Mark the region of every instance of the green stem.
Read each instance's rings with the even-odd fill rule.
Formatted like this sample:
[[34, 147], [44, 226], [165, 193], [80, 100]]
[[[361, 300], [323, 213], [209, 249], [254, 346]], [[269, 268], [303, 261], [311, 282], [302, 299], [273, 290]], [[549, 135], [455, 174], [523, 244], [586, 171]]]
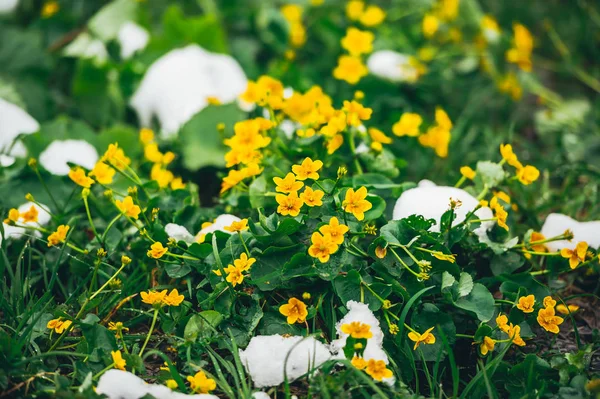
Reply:
[[111, 220], [107, 226], [102, 236], [102, 240], [104, 243], [107, 234], [108, 232], [116, 222], [122, 215], [120, 212], [116, 217]]
[[456, 333], [455, 336], [457, 337], [473, 339], [476, 338], [472, 335], [462, 334]]
[[83, 199], [86, 211], [87, 217], [96, 238], [100, 237], [99, 236], [99, 235], [94, 224], [91, 214], [88, 201], [88, 197], [87, 195], [83, 195]]
[[349, 144], [351, 151], [353, 155], [353, 161], [358, 175], [364, 174], [363, 173], [363, 171], [357, 156], [356, 155], [356, 148], [354, 135], [352, 130], [348, 132]]
[[140, 351], [139, 356], [141, 357], [150, 339], [150, 337], [152, 333], [155, 326], [158, 314], [159, 309], [157, 307], [154, 311], [154, 313], [151, 325], [147, 335], [144, 343]]

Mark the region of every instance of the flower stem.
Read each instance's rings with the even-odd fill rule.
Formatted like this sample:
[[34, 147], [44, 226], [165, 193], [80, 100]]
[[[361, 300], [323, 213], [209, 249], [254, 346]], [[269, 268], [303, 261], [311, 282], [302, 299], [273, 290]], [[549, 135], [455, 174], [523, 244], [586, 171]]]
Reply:
[[155, 326], [158, 314], [159, 309], [157, 307], [154, 311], [152, 322], [149, 330], [144, 343], [140, 351], [139, 356], [141, 357], [149, 341], [151, 335]]

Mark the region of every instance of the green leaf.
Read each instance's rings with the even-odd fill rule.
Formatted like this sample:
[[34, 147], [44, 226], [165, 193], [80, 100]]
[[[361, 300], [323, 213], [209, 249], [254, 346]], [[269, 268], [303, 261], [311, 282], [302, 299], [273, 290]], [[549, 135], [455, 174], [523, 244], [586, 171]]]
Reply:
[[187, 323], [184, 330], [184, 338], [190, 342], [194, 342], [199, 338], [207, 338], [211, 336], [216, 328], [221, 322], [223, 320], [223, 316], [219, 312], [212, 310], [207, 310], [194, 315], [190, 318]]
[[262, 255], [258, 257], [257, 262], [252, 266], [251, 273], [252, 282], [262, 291], [270, 291], [277, 288], [282, 281], [282, 272], [286, 263], [294, 253], [304, 253], [306, 247], [301, 244], [291, 246], [283, 247], [270, 247], [266, 249]]
[[224, 138], [218, 133], [217, 125], [224, 122], [226, 131], [232, 134], [233, 130], [233, 125], [244, 118], [245, 113], [238, 108], [236, 104], [230, 104], [219, 106], [209, 106], [198, 113], [182, 127], [179, 136], [184, 166], [192, 170], [196, 170], [206, 166], [216, 166], [220, 167], [224, 166], [224, 157], [226, 149], [222, 142]]
[[267, 189], [267, 184], [264, 175], [261, 176], [254, 180], [249, 186], [249, 196], [250, 204], [253, 209], [257, 209], [265, 206], [266, 199], [264, 195]]
[[495, 255], [491, 261], [490, 266], [492, 273], [496, 276], [503, 274], [510, 274], [521, 267], [525, 261], [523, 257], [517, 253], [513, 252], [504, 252], [506, 253]]
[[89, 356], [90, 354], [89, 360], [93, 362], [98, 362], [112, 351], [117, 349], [117, 345], [114, 333], [103, 326], [98, 324], [83, 324], [82, 322], [81, 327], [82, 334], [86, 341], [90, 350]]
[[499, 185], [505, 178], [505, 173], [501, 165], [494, 163], [490, 161], [478, 161], [476, 168], [476, 179], [480, 179], [482, 183], [488, 187], [494, 187]]
[[473, 286], [474, 286], [472, 277], [468, 273], [464, 272], [460, 273], [460, 277], [458, 285], [458, 289], [459, 297], [463, 297], [467, 295], [473, 290]]
[[456, 279], [451, 274], [446, 271], [444, 271], [442, 275], [442, 281], [441, 290], [443, 291], [448, 288], [453, 286], [453, 285], [456, 281]]
[[174, 278], [180, 278], [185, 276], [190, 273], [191, 269], [191, 267], [186, 263], [181, 263], [177, 262], [179, 263], [172, 263], [166, 264], [165, 269], [165, 270], [169, 277]]
[[476, 314], [479, 320], [485, 322], [490, 320], [494, 314], [494, 298], [487, 288], [481, 284], [475, 283], [471, 291], [467, 296], [459, 298], [459, 299], [453, 303], [458, 307], [465, 310], [473, 312]]
[[[345, 275], [340, 275], [333, 280], [334, 290], [340, 299], [344, 304], [351, 300], [356, 301], [361, 301], [361, 289], [364, 297], [364, 302], [368, 304], [369, 308], [373, 311], [380, 309], [383, 303], [378, 299], [365, 287], [361, 288], [361, 278], [360, 274], [355, 270], [351, 270]], [[370, 285], [370, 288], [377, 293], [380, 297], [385, 299], [392, 292], [391, 285], [375, 283]]]
[[368, 195], [367, 200], [372, 204], [372, 208], [365, 212], [364, 221], [368, 221], [376, 219], [383, 215], [386, 208], [386, 202], [381, 197], [373, 195]]
[[427, 230], [436, 223], [434, 219], [426, 220], [422, 215], [413, 215], [409, 217], [399, 220], [394, 220], [389, 222], [380, 229], [380, 234], [389, 244], [399, 244], [406, 245], [416, 236], [424, 234], [428, 234]]

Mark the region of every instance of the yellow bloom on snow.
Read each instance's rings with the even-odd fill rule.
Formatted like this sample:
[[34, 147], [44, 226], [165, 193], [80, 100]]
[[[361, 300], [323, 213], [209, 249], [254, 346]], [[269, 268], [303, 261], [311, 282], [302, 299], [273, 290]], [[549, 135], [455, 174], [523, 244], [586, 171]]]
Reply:
[[294, 217], [298, 215], [303, 204], [303, 200], [298, 196], [297, 192], [293, 192], [286, 196], [282, 194], [277, 194], [275, 198], [278, 204], [277, 212], [283, 216], [288, 215]]
[[367, 365], [367, 361], [363, 358], [362, 357], [354, 356], [351, 361], [351, 364], [355, 367], [360, 370], [364, 369]]
[[115, 204], [119, 211], [128, 217], [135, 219], [138, 219], [141, 210], [139, 206], [134, 204], [132, 196], [126, 196], [123, 201], [115, 200]]
[[374, 33], [367, 31], [362, 31], [353, 27], [347, 29], [346, 35], [341, 41], [341, 46], [348, 51], [349, 54], [353, 56], [358, 56], [372, 52], [373, 48], [372, 44], [374, 39]]
[[379, 360], [369, 359], [366, 366], [365, 371], [368, 375], [370, 375], [373, 379], [377, 381], [381, 381], [385, 378], [389, 378], [393, 377], [392, 371], [387, 368], [385, 363], [383, 360]]
[[331, 254], [335, 253], [338, 249], [338, 245], [335, 243], [330, 235], [326, 234], [323, 235], [318, 232], [314, 232], [311, 237], [311, 245], [308, 250], [309, 255], [315, 258], [318, 258], [323, 264], [329, 260]]
[[320, 206], [323, 204], [322, 199], [325, 193], [321, 190], [314, 190], [310, 187], [307, 186], [304, 191], [300, 194], [299, 198], [309, 207]]
[[362, 322], [355, 321], [348, 324], [344, 324], [340, 327], [342, 332], [349, 335], [353, 338], [360, 339], [362, 338], [367, 339], [372, 338], [373, 335], [370, 329], [370, 325]]
[[344, 234], [349, 231], [349, 227], [343, 224], [340, 224], [338, 218], [334, 216], [329, 220], [329, 224], [321, 226], [318, 230], [324, 235], [329, 235], [334, 243], [340, 246], [344, 241]]
[[415, 344], [413, 350], [416, 350], [418, 346], [422, 343], [427, 344], [433, 344], [437, 341], [435, 337], [431, 332], [434, 328], [435, 327], [431, 327], [422, 334], [412, 331], [408, 333], [408, 336], [410, 340], [411, 340], [416, 343]]
[[111, 351], [111, 356], [113, 361], [114, 367], [121, 370], [125, 370], [126, 362], [123, 358], [120, 351], [118, 350], [116, 351]]
[[517, 308], [525, 313], [531, 313], [534, 311], [534, 307], [535, 299], [534, 295], [530, 295], [526, 296], [520, 297], [517, 305]]
[[113, 168], [101, 161], [96, 163], [89, 175], [94, 177], [97, 182], [101, 184], [112, 184], [114, 176], [116, 172]]
[[283, 193], [295, 193], [303, 187], [304, 183], [296, 180], [296, 176], [290, 172], [283, 178], [278, 177], [274, 177], [273, 180], [276, 185], [276, 191]]
[[279, 308], [279, 312], [283, 315], [287, 317], [288, 324], [293, 324], [297, 322], [299, 323], [303, 323], [308, 315], [307, 307], [306, 307], [305, 303], [301, 301], [296, 298], [290, 298], [287, 304], [281, 305]]
[[156, 242], [151, 245], [150, 250], [147, 251], [147, 256], [152, 258], [157, 259], [161, 258], [168, 250], [168, 248], [164, 247], [163, 246], [161, 242]]
[[461, 175], [468, 179], [472, 180], [475, 178], [476, 174], [476, 173], [471, 167], [467, 166], [462, 166], [460, 169], [460, 171]]
[[70, 226], [66, 225], [60, 225], [55, 232], [51, 233], [48, 238], [48, 247], [54, 246], [59, 244], [60, 243], [65, 241], [68, 232], [70, 228]]
[[[23, 220], [24, 224], [25, 223], [34, 222], [32, 223], [38, 222], [38, 218], [39, 214], [38, 210], [34, 205], [30, 205], [32, 206], [25, 212], [19, 214], [19, 215]], [[10, 213], [13, 210], [9, 211], [9, 219], [13, 220], [12, 219]], [[13, 211], [13, 217], [15, 216]]]
[[555, 315], [555, 311], [554, 307], [547, 307], [539, 310], [538, 313], [537, 320], [541, 327], [542, 327], [547, 331], [556, 334], [558, 334], [560, 330], [558, 326], [563, 323], [564, 319], [561, 317]]
[[165, 385], [170, 389], [173, 390], [178, 388], [178, 386], [177, 382], [173, 379], [169, 379], [165, 381]]
[[485, 356], [489, 352], [494, 350], [495, 345], [496, 341], [493, 339], [487, 336], [485, 336], [482, 343], [481, 342], [480, 348], [481, 354]]
[[85, 188], [90, 188], [95, 181], [91, 178], [87, 176], [85, 171], [80, 167], [75, 167], [69, 171], [68, 175], [71, 180], [77, 184]]
[[207, 377], [203, 371], [199, 371], [193, 376], [188, 376], [186, 380], [190, 383], [190, 387], [195, 393], [205, 394], [211, 391], [216, 389], [217, 386], [215, 380]]
[[580, 263], [585, 261], [586, 254], [588, 249], [588, 245], [586, 241], [582, 241], [576, 244], [576, 248], [573, 250], [567, 248], [563, 248], [560, 253], [563, 258], [569, 259], [569, 265], [571, 269], [575, 269]]
[[342, 202], [342, 206], [345, 212], [351, 213], [355, 216], [357, 220], [362, 221], [364, 218], [364, 213], [372, 208], [372, 204], [366, 200], [367, 194], [367, 190], [364, 186], [355, 191], [353, 188], [349, 188], [346, 193], [344, 201]]
[[532, 250], [536, 252], [547, 252], [548, 250], [546, 246], [544, 244], [536, 243], [537, 242], [546, 240], [546, 238], [543, 234], [534, 231], [531, 234], [529, 242], [530, 245]]
[[10, 209], [8, 213], [8, 216], [4, 221], [5, 224], [13, 224], [18, 222], [21, 215], [18, 209], [14, 208], [12, 209]]
[[343, 80], [352, 85], [357, 84], [360, 80], [362, 78], [368, 74], [368, 69], [359, 57], [356, 57], [348, 55], [343, 55], [339, 57], [337, 67], [333, 70], [333, 77], [339, 80]]
[[419, 128], [422, 123], [422, 118], [419, 114], [413, 113], [403, 113], [398, 121], [392, 127], [392, 132], [397, 136], [408, 136], [415, 137], [419, 135]]
[[224, 230], [234, 233], [235, 232], [239, 232], [244, 231], [248, 229], [248, 219], [243, 219], [239, 221], [233, 221], [231, 225], [224, 227]]
[[304, 180], [308, 179], [319, 180], [319, 174], [317, 173], [323, 166], [323, 162], [319, 160], [314, 161], [308, 157], [303, 160], [301, 164], [292, 166], [292, 170], [297, 180]]

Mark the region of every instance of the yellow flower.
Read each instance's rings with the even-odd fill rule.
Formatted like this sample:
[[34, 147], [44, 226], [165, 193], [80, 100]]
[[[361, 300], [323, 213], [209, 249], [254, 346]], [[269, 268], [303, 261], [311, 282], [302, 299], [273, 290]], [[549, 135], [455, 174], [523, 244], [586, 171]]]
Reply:
[[507, 94], [511, 96], [514, 101], [518, 101], [522, 96], [523, 91], [521, 86], [516, 75], [512, 72], [510, 72], [497, 82], [497, 86], [499, 91]]
[[122, 333], [125, 332], [129, 331], [129, 328], [125, 327], [124, 326], [122, 322], [109, 322], [108, 325], [108, 329], [111, 331], [115, 331], [115, 334], [117, 338], [121, 338], [122, 337]]
[[506, 223], [507, 218], [508, 214], [502, 205], [498, 201], [498, 197], [494, 196], [489, 203], [489, 206], [493, 211], [497, 221], [498, 225], [507, 231], [510, 229]]
[[451, 21], [456, 19], [458, 13], [459, 5], [460, 0], [441, 0], [439, 4], [439, 14], [441, 18], [447, 21]]
[[377, 246], [375, 250], [375, 254], [378, 258], [383, 259], [384, 259], [387, 254], [387, 248], [379, 246]]
[[119, 211], [128, 217], [135, 219], [138, 219], [139, 215], [141, 211], [140, 207], [134, 204], [132, 196], [126, 196], [123, 201], [115, 200], [115, 204]]
[[560, 313], [566, 315], [570, 314], [568, 313], [573, 313], [580, 309], [578, 305], [570, 304], [566, 306], [562, 304], [558, 304], [555, 309]]
[[18, 222], [20, 217], [20, 214], [18, 210], [19, 209], [13, 208], [9, 210], [8, 215], [8, 216], [4, 221], [5, 224], [13, 224]]
[[331, 139], [327, 141], [327, 151], [329, 155], [333, 154], [336, 150], [340, 148], [344, 142], [343, 137], [341, 134], [335, 134]]
[[232, 233], [244, 231], [248, 229], [248, 219], [243, 219], [239, 221], [233, 221], [231, 225], [224, 227], [224, 231], [225, 230]]
[[485, 336], [480, 346], [480, 350], [482, 355], [485, 356], [489, 351], [493, 351], [495, 346], [496, 341], [493, 339], [487, 336]]
[[276, 185], [276, 191], [283, 193], [297, 193], [297, 191], [303, 187], [304, 183], [296, 180], [296, 176], [290, 172], [283, 178], [278, 177], [274, 177], [273, 180]]
[[526, 344], [520, 335], [520, 329], [521, 329], [519, 325], [513, 325], [511, 322], [508, 327], [506, 332], [512, 340], [513, 344], [520, 346], [525, 346]]
[[457, 257], [453, 254], [447, 254], [437, 251], [435, 251], [431, 253], [434, 258], [444, 261], [447, 261], [451, 263], [455, 263], [456, 259], [454, 258]]
[[48, 247], [54, 246], [59, 244], [60, 243], [65, 241], [68, 232], [70, 228], [70, 226], [66, 225], [60, 225], [55, 232], [51, 233], [48, 238]]
[[[30, 205], [32, 206], [25, 212], [19, 214], [19, 216], [24, 220], [22, 221], [26, 223], [31, 222], [38, 222], [38, 219], [39, 213], [37, 209], [34, 205]], [[10, 213], [13, 210], [9, 211], [9, 219], [10, 217]]]
[[527, 28], [521, 24], [517, 23], [513, 25], [514, 36], [513, 45], [506, 53], [506, 60], [511, 63], [517, 64], [523, 71], [530, 72], [532, 69], [531, 55], [533, 47], [533, 37]]
[[118, 349], [117, 351], [111, 351], [111, 356], [113, 361], [114, 367], [121, 370], [125, 370], [126, 362], [122, 357], [121, 353]]
[[315, 258], [318, 258], [323, 264], [329, 260], [331, 254], [335, 253], [338, 249], [338, 244], [335, 243], [331, 236], [327, 234], [323, 234], [323, 235], [318, 232], [314, 232], [311, 237], [311, 245], [308, 250], [309, 255]]
[[152, 129], [146, 128], [142, 128], [139, 132], [139, 138], [141, 142], [145, 145], [149, 144], [150, 143], [154, 140], [154, 133]]
[[500, 314], [499, 314], [496, 319], [496, 323], [499, 329], [504, 332], [507, 333], [509, 328], [508, 323], [508, 318], [506, 315]]
[[351, 364], [355, 367], [360, 370], [364, 369], [367, 365], [367, 361], [363, 358], [362, 357], [354, 356], [351, 361]]
[[547, 307], [539, 310], [538, 313], [537, 320], [541, 327], [542, 327], [547, 331], [556, 334], [560, 331], [558, 326], [563, 323], [564, 319], [561, 317], [555, 315], [555, 311], [554, 307]]
[[185, 182], [184, 184], [181, 177], [177, 177], [172, 180], [170, 184], [171, 189], [174, 190], [184, 189], [186, 186]]
[[343, 101], [343, 109], [346, 113], [347, 124], [353, 126], [359, 126], [361, 123], [361, 121], [369, 120], [372, 114], [372, 108], [364, 107], [360, 102], [354, 101]]
[[85, 188], [90, 188], [94, 181], [92, 178], [88, 177], [83, 169], [79, 167], [75, 167], [69, 171], [68, 175], [71, 180], [77, 184]]
[[365, 371], [368, 375], [370, 375], [373, 379], [377, 381], [381, 381], [385, 378], [389, 378], [393, 377], [392, 371], [387, 368], [385, 363], [383, 360], [379, 360], [369, 359], [366, 366]]
[[355, 21], [359, 20], [363, 13], [364, 9], [365, 6], [363, 1], [361, 0], [351, 0], [347, 3], [346, 8], [346, 14], [349, 19]]
[[[323, 166], [323, 162], [319, 160], [314, 161], [308, 157], [303, 160], [301, 164], [292, 166], [292, 170], [295, 175], [295, 179], [303, 181], [308, 179], [319, 180], [319, 174], [317, 173]], [[288, 174], [286, 178], [290, 175]]]
[[519, 162], [518, 157], [514, 153], [511, 144], [501, 144], [500, 147], [500, 152], [503, 159], [510, 165], [518, 169], [520, 169], [524, 166]]
[[106, 164], [102, 162], [97, 162], [92, 170], [89, 175], [94, 177], [97, 182], [101, 184], [110, 184], [113, 182], [113, 178], [116, 172], [113, 168]]
[[301, 301], [296, 298], [290, 298], [287, 304], [281, 305], [279, 308], [279, 312], [283, 315], [287, 317], [287, 324], [304, 323], [308, 313], [305, 303]]
[[59, 3], [56, 1], [46, 1], [43, 6], [41, 12], [41, 17], [45, 19], [51, 17], [57, 13], [60, 9]]
[[277, 194], [275, 198], [278, 204], [277, 212], [283, 216], [288, 215], [294, 217], [298, 215], [303, 204], [303, 199], [299, 197], [297, 193], [294, 192], [286, 196], [282, 194]]
[[543, 299], [543, 303], [544, 307], [549, 308], [553, 308], [556, 306], [556, 302], [551, 296], [547, 296]]
[[118, 143], [109, 144], [109, 145], [107, 150], [101, 159], [102, 162], [107, 162], [112, 166], [120, 170], [124, 169], [126, 166], [130, 165], [131, 161], [125, 154], [123, 150], [118, 147]]
[[163, 246], [161, 242], [156, 242], [151, 245], [150, 250], [147, 251], [147, 256], [152, 258], [157, 259], [161, 258], [168, 250], [168, 248], [164, 247]]
[[448, 153], [448, 148], [451, 137], [451, 131], [443, 127], [437, 125], [429, 128], [426, 133], [418, 137], [419, 142], [422, 146], [433, 148], [438, 156], [442, 158], [447, 157]]
[[333, 77], [339, 80], [343, 80], [352, 85], [357, 84], [360, 80], [360, 79], [368, 74], [368, 70], [360, 58], [348, 55], [343, 55], [339, 57], [337, 67], [333, 70]]
[[525, 313], [531, 313], [534, 311], [534, 307], [535, 299], [534, 295], [530, 295], [526, 296], [520, 297], [517, 305], [517, 308]]
[[232, 265], [228, 265], [228, 267], [224, 268], [224, 270], [227, 274], [226, 281], [230, 282], [234, 288], [237, 285], [242, 283], [245, 277], [243, 273], [242, 274], [242, 269]]
[[150, 178], [157, 182], [160, 188], [164, 188], [168, 187], [169, 183], [175, 178], [172, 172], [166, 169], [164, 169], [160, 163], [155, 163], [151, 169]]
[[382, 151], [382, 144], [388, 144], [392, 143], [392, 139], [386, 135], [380, 130], [376, 128], [369, 128], [368, 133], [372, 140], [371, 147], [376, 151]]
[[71, 326], [72, 322], [69, 320], [61, 320], [61, 318], [57, 318], [59, 319], [54, 319], [49, 321], [47, 324], [47, 328], [55, 331], [56, 333], [61, 334]]
[[567, 248], [563, 248], [560, 253], [563, 258], [569, 259], [569, 265], [571, 269], [575, 269], [580, 263], [585, 261], [586, 254], [588, 249], [588, 244], [584, 241], [580, 241], [576, 246], [575, 251]]
[[413, 350], [416, 350], [418, 346], [422, 343], [427, 344], [434, 344], [436, 341], [435, 337], [431, 332], [434, 328], [435, 327], [431, 327], [422, 334], [419, 333], [414, 331], [409, 332], [408, 335], [409, 339], [416, 343], [415, 344]]
[[362, 338], [367, 339], [372, 338], [373, 334], [370, 330], [370, 325], [357, 321], [355, 321], [348, 324], [344, 324], [340, 327], [342, 332], [349, 335], [353, 338], [360, 339]]
[[254, 258], [249, 258], [246, 253], [242, 253], [238, 259], [234, 260], [234, 266], [240, 270], [243, 271], [248, 271], [251, 267], [256, 261], [256, 259]]
[[341, 245], [344, 241], [344, 234], [349, 231], [349, 227], [343, 224], [340, 224], [338, 218], [334, 216], [329, 220], [329, 224], [321, 226], [319, 230], [324, 236], [328, 234], [334, 244]]
[[543, 244], [536, 244], [534, 243], [546, 240], [546, 237], [542, 234], [536, 231], [532, 232], [530, 237], [529, 244], [530, 245], [532, 250], [536, 252], [547, 252], [547, 247]]
[[178, 388], [178, 386], [177, 382], [173, 379], [169, 379], [165, 381], [165, 385], [170, 389], [173, 390]]
[[517, 170], [517, 177], [520, 182], [525, 185], [528, 185], [536, 181], [539, 177], [540, 173], [538, 169], [531, 165], [527, 165]]
[[438, 31], [440, 22], [438, 18], [434, 15], [429, 13], [424, 16], [422, 23], [422, 29], [423, 33], [426, 38], [430, 38], [434, 36], [437, 31]]
[[361, 24], [367, 27], [372, 27], [376, 26], [380, 24], [385, 20], [386, 14], [383, 9], [379, 7], [374, 5], [369, 5], [362, 14], [359, 21]]
[[300, 22], [302, 18], [303, 11], [302, 7], [296, 4], [287, 4], [281, 7], [280, 11], [286, 20], [291, 23], [296, 22]]
[[256, 103], [260, 106], [268, 105], [270, 107], [274, 109], [280, 109], [283, 104], [283, 93], [284, 89], [283, 85], [280, 81], [269, 76], [262, 75], [256, 82], [249, 81], [246, 91], [240, 97], [243, 101], [251, 103]]
[[205, 394], [211, 391], [216, 389], [217, 386], [215, 380], [207, 377], [203, 371], [199, 371], [193, 376], [188, 376], [187, 380], [190, 384], [190, 388], [196, 393]]
[[367, 190], [364, 186], [355, 191], [353, 188], [349, 188], [346, 193], [345, 198], [342, 204], [343, 209], [348, 213], [352, 213], [356, 218], [357, 220], [362, 221], [364, 218], [364, 213], [372, 208], [372, 204], [366, 200], [367, 194]]
[[476, 174], [476, 173], [471, 167], [467, 166], [464, 166], [460, 168], [460, 171], [461, 175], [468, 179], [472, 180], [475, 178]]
[[164, 304], [170, 306], [178, 306], [183, 302], [184, 298], [184, 296], [179, 294], [178, 290], [177, 289], [173, 289], [168, 295], [164, 296], [163, 301]]
[[324, 192], [321, 190], [314, 190], [310, 187], [307, 186], [303, 192], [299, 197], [306, 205], [310, 207], [323, 205], [322, 198], [324, 196]]
[[142, 302], [157, 307], [159, 307], [163, 305], [164, 298], [165, 298], [167, 294], [167, 290], [163, 290], [159, 292], [155, 291], [142, 292], [140, 293], [142, 300]]
[[395, 135], [400, 136], [408, 136], [415, 137], [419, 135], [419, 128], [422, 123], [422, 118], [419, 114], [413, 113], [403, 113], [398, 121], [392, 127], [392, 131]]
[[347, 31], [346, 35], [341, 41], [341, 46], [348, 51], [349, 54], [353, 56], [358, 56], [372, 52], [373, 48], [372, 44], [374, 39], [374, 33], [367, 31], [362, 31], [354, 27], [350, 27]]

